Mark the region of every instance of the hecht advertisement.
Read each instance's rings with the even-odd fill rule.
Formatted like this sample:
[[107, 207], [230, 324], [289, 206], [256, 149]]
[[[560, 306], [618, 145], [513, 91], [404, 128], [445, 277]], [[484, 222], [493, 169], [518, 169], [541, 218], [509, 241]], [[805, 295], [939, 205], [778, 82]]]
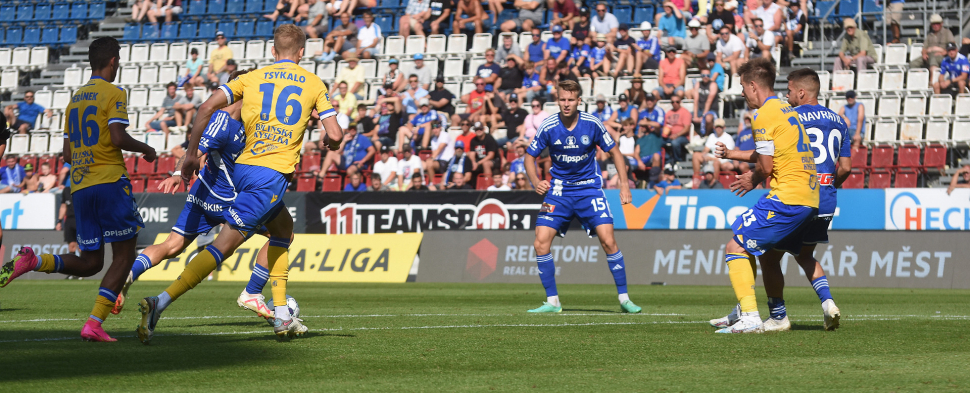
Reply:
[[948, 195], [945, 189], [885, 189], [885, 229], [890, 230], [970, 230], [970, 189], [957, 189]]
[[51, 230], [55, 228], [56, 220], [56, 198], [54, 194], [40, 193], [42, 194], [10, 194], [0, 195], [0, 224], [4, 230], [31, 229], [31, 230], [44, 229]]

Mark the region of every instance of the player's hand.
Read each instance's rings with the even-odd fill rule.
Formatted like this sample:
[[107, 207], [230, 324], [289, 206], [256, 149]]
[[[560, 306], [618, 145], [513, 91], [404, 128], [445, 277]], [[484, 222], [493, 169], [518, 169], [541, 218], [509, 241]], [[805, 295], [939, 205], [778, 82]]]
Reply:
[[622, 187], [620, 191], [620, 196], [621, 204], [625, 205], [626, 204], [630, 204], [632, 201], [632, 196], [630, 191], [628, 187]]
[[325, 133], [322, 141], [323, 145], [324, 146], [331, 151], [335, 151], [339, 150], [340, 146], [340, 142], [331, 140], [327, 134]]
[[149, 148], [148, 152], [145, 152], [142, 157], [145, 161], [149, 162], [153, 162], [157, 159], [157, 154], [154, 148]]
[[548, 190], [549, 190], [550, 186], [550, 182], [547, 180], [543, 180], [535, 184], [535, 191], [540, 195], [545, 195]]
[[736, 176], [736, 180], [729, 186], [732, 192], [736, 194], [737, 196], [742, 197], [755, 188], [756, 185], [753, 182], [753, 172], [750, 171], [744, 174]]
[[174, 194], [177, 190], [181, 182], [181, 177], [173, 176], [166, 179], [159, 183], [158, 187], [156, 188], [164, 193], [169, 193]]
[[62, 225], [59, 221], [55, 226], [55, 230], [57, 231], [61, 231], [62, 229]]
[[725, 145], [721, 142], [716, 142], [715, 153], [714, 151], [716, 159], [717, 158], [722, 159], [726, 158], [727, 150]]
[[200, 158], [191, 154], [187, 154], [183, 162], [181, 169], [181, 177], [183, 182], [189, 184], [193, 176], [193, 175], [197, 174], [200, 167]]

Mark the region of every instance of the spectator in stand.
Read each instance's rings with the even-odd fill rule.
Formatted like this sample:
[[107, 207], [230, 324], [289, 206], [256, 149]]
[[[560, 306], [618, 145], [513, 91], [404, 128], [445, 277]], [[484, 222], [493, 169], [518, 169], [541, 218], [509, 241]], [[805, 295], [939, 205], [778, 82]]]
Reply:
[[675, 171], [669, 167], [663, 170], [663, 179], [654, 186], [654, 189], [657, 194], [663, 196], [661, 195], [669, 194], [669, 190], [678, 190], [682, 188], [682, 186], [678, 179], [676, 179], [675, 175]]
[[[923, 43], [922, 55], [910, 61], [910, 68], [926, 68], [931, 69], [931, 75], [934, 68], [939, 67], [947, 52], [945, 48], [948, 43], [957, 43], [956, 39], [950, 30], [943, 27], [943, 18], [938, 14], [933, 14], [930, 19], [930, 28], [926, 33]], [[934, 83], [931, 79], [930, 84]]]
[[473, 138], [468, 148], [468, 155], [471, 160], [473, 175], [472, 182], [477, 184], [477, 175], [483, 174], [487, 177], [491, 176], [493, 170], [498, 171], [501, 166], [502, 158], [499, 153], [499, 146], [495, 140], [490, 134], [486, 132], [484, 125], [480, 123], [476, 123], [474, 129], [476, 137]]
[[443, 131], [443, 127], [432, 127], [432, 138], [430, 144], [432, 151], [431, 156], [426, 159], [423, 164], [423, 168], [427, 174], [429, 180], [428, 183], [433, 186], [433, 182], [436, 172], [440, 173], [447, 170], [450, 162], [455, 153], [455, 144], [458, 142], [452, 143], [447, 132]]
[[686, 63], [688, 68], [698, 68], [701, 63], [705, 63], [707, 55], [711, 52], [710, 49], [711, 44], [707, 36], [700, 33], [701, 24], [697, 19], [689, 21], [688, 26], [689, 33], [685, 39], [685, 49], [681, 57], [686, 56]]
[[447, 184], [445, 188], [448, 190], [472, 190], [475, 188], [470, 184], [465, 176], [455, 176], [453, 182]]
[[401, 151], [401, 148], [405, 140], [410, 140], [412, 144], [421, 147], [429, 146], [431, 134], [430, 131], [434, 123], [438, 123], [438, 113], [431, 109], [430, 101], [427, 97], [423, 97], [418, 100], [419, 112], [403, 127], [399, 130], [397, 138], [398, 142], [397, 151]]
[[359, 171], [367, 169], [375, 153], [375, 150], [369, 138], [363, 135], [358, 133], [356, 128], [351, 128], [346, 130], [341, 146], [337, 151], [329, 151], [324, 159], [321, 174], [324, 175], [328, 172], [331, 165], [336, 164], [339, 170], [346, 171], [348, 175], [356, 174]]
[[149, 12], [157, 8], [157, 2], [150, 0], [133, 0], [132, 11], [132, 17], [125, 20], [130, 23], [141, 23], [142, 19], [146, 17]]
[[331, 41], [327, 42], [325, 40], [324, 49], [314, 55], [318, 56], [314, 59], [318, 62], [329, 62], [333, 61], [336, 57], [337, 53], [334, 49], [335, 42]]
[[592, 29], [591, 33], [601, 34], [605, 35], [607, 42], [611, 44], [616, 39], [616, 35], [619, 25], [618, 19], [611, 13], [607, 13], [607, 5], [601, 2], [596, 4], [595, 8], [596, 14], [592, 18], [590, 24]]
[[162, 102], [161, 107], [156, 114], [145, 123], [145, 128], [151, 131], [161, 130], [167, 137], [171, 127], [181, 127], [185, 119], [175, 111], [175, 107], [181, 98], [177, 93], [177, 86], [174, 82], [170, 82], [166, 87], [167, 93]]
[[664, 10], [663, 14], [658, 14], [656, 24], [660, 30], [661, 43], [670, 46], [675, 46], [678, 48], [683, 48], [685, 44], [686, 31], [685, 26], [687, 18], [670, 0], [663, 3]]
[[719, 179], [715, 173], [715, 167], [709, 163], [704, 166], [704, 176], [697, 189], [723, 189], [723, 187], [718, 180]]
[[527, 178], [525, 173], [516, 173], [515, 176], [514, 189], [518, 191], [532, 190], [533, 188]]
[[962, 44], [959, 50], [959, 53], [965, 56], [970, 57], [970, 37], [966, 37], [962, 38]]
[[718, 34], [722, 27], [728, 27], [733, 33], [735, 26], [735, 20], [733, 12], [725, 9], [725, 0], [715, 0], [714, 5], [714, 11], [709, 14], [706, 19], [702, 17], [701, 22], [706, 24], [705, 29], [710, 43], [713, 44], [718, 40], [720, 34]]
[[575, 22], [570, 29], [572, 32], [572, 40], [588, 45], [594, 45], [591, 39], [590, 30], [591, 32], [590, 17], [590, 10], [586, 7], [580, 7], [578, 16], [574, 18]]
[[590, 50], [590, 69], [594, 76], [607, 76], [610, 72], [612, 54], [608, 45], [608, 38], [603, 34], [598, 33], [596, 36], [596, 46]]
[[183, 85], [193, 86], [204, 86], [206, 80], [201, 76], [202, 66], [204, 65], [205, 61], [199, 57], [199, 53], [197, 48], [192, 48], [190, 51], [190, 59], [186, 61], [185, 68], [186, 72], [183, 76], [180, 81]]
[[348, 82], [342, 81], [338, 83], [337, 94], [333, 95], [333, 99], [339, 101], [341, 110], [341, 112], [347, 115], [349, 120], [358, 118], [356, 110], [357, 106], [357, 99], [355, 95], [349, 93]]
[[402, 124], [406, 121], [407, 117], [401, 98], [392, 89], [387, 89], [385, 94], [377, 99], [375, 105], [377, 112], [374, 117], [374, 121], [377, 129], [376, 136], [380, 146], [395, 146], [396, 137]]
[[517, 94], [513, 93], [508, 96], [508, 103], [506, 107], [501, 110], [499, 115], [492, 115], [491, 119], [492, 129], [505, 128], [507, 131], [506, 137], [496, 140], [497, 145], [505, 147], [507, 151], [512, 149], [512, 142], [518, 139], [525, 131], [525, 121], [529, 114], [526, 110], [520, 107], [520, 98]]
[[758, 7], [751, 8], [744, 14], [745, 24], [750, 28], [754, 23], [754, 19], [758, 18], [762, 19], [764, 26], [764, 30], [773, 34], [782, 31], [783, 23], [783, 11], [782, 7], [775, 3], [774, 0], [762, 0]]
[[707, 66], [711, 73], [711, 79], [714, 80], [717, 85], [719, 93], [725, 91], [724, 87], [725, 77], [726, 72], [722, 66], [716, 62], [716, 56], [713, 52], [707, 56]]
[[[340, 25], [333, 28], [327, 36], [324, 42], [333, 42], [336, 52], [345, 60], [350, 61], [350, 58], [358, 58], [356, 53], [358, 29], [357, 25], [351, 21], [349, 13], [344, 13], [339, 16]], [[349, 0], [342, 0], [345, 2]]]
[[723, 119], [718, 119], [714, 121], [714, 133], [708, 135], [702, 150], [693, 152], [693, 161], [694, 177], [698, 179], [702, 166], [706, 163], [713, 163], [714, 177], [719, 178], [721, 171], [730, 171], [735, 169], [733, 161], [729, 159], [720, 159], [714, 156], [714, 152], [718, 142], [723, 143], [727, 150], [735, 150], [735, 145], [733, 137], [725, 132], [725, 123]]
[[865, 109], [864, 105], [856, 100], [856, 92], [852, 90], [848, 90], [845, 96], [846, 102], [839, 111], [839, 115], [842, 116], [847, 126], [850, 136], [852, 140], [853, 148], [858, 148], [864, 138], [864, 133], [866, 120], [865, 113]]
[[343, 191], [360, 192], [367, 191], [367, 185], [361, 182], [361, 173], [355, 172], [347, 176], [349, 180], [347, 184], [345, 184]]
[[855, 21], [850, 18], [846, 18], [843, 24], [845, 33], [839, 54], [839, 59], [834, 62], [833, 67], [833, 71], [838, 71], [850, 68], [851, 65], [856, 65], [858, 72], [866, 69], [876, 61], [872, 56], [876, 53], [872, 42], [867, 32], [858, 29]]
[[658, 70], [658, 78], [660, 85], [655, 90], [655, 94], [659, 97], [667, 99], [675, 96], [680, 98], [684, 98], [685, 90], [686, 74], [687, 68], [684, 60], [676, 56], [676, 48], [669, 46], [665, 49], [666, 59], [660, 62]]
[[[567, 30], [574, 30], [573, 28], [574, 24], [580, 21], [580, 12], [577, 8], [575, 2], [572, 0], [548, 0], [548, 6], [552, 11], [552, 18], [549, 23], [553, 25], [558, 25]], [[588, 27], [586, 31], [588, 32]]]
[[632, 118], [628, 118], [621, 121], [621, 123], [617, 128], [620, 132], [620, 136], [617, 138], [619, 151], [627, 160], [627, 168], [634, 169], [644, 166], [639, 157], [638, 156], [635, 131], [636, 127], [636, 123]]
[[614, 115], [614, 111], [612, 107], [608, 104], [605, 95], [601, 94], [596, 94], [595, 100], [596, 108], [591, 114], [598, 119], [601, 123], [605, 123], [609, 121]]
[[638, 116], [641, 108], [644, 108], [647, 96], [647, 92], [643, 88], [643, 81], [641, 77], [634, 77], [631, 81], [631, 87], [630, 87], [621, 93], [629, 97], [630, 104], [635, 106], [638, 111]]
[[383, 146], [380, 150], [380, 159], [374, 165], [373, 174], [378, 175], [381, 182], [376, 189], [385, 190], [396, 191], [400, 191], [399, 182], [399, 163], [396, 155], [391, 152], [389, 146]]
[[351, 120], [347, 113], [340, 106], [340, 102], [336, 99], [331, 99], [331, 104], [333, 108], [336, 113], [335, 118], [339, 126], [346, 132], [347, 129], [350, 128], [350, 124]]
[[28, 163], [24, 167], [24, 179], [20, 186], [22, 194], [36, 193], [40, 187], [40, 183], [38, 174], [34, 170], [33, 164]]
[[666, 113], [665, 123], [662, 136], [666, 139], [671, 141], [672, 145], [672, 150], [671, 154], [674, 161], [679, 162], [685, 159], [684, 152], [684, 148], [689, 142], [691, 127], [691, 113], [681, 105], [682, 97], [676, 96], [671, 99], [672, 109]]
[[423, 53], [418, 53], [413, 56], [414, 65], [411, 71], [411, 74], [417, 75], [421, 87], [426, 90], [430, 88], [434, 78], [437, 74], [437, 70], [426, 66]]
[[[220, 81], [220, 74], [226, 71], [229, 65], [229, 61], [233, 59], [233, 52], [227, 45], [227, 40], [225, 34], [220, 30], [216, 35], [216, 40], [218, 44], [217, 48], [211, 51], [210, 55], [207, 79], [215, 86], [212, 90], [221, 86]], [[234, 60], [232, 63], [235, 64]]]
[[615, 110], [609, 119], [604, 124], [609, 126], [615, 130], [621, 130], [621, 124], [627, 119], [632, 120], [631, 127], [631, 138], [635, 129], [632, 126], [636, 124], [638, 120], [638, 108], [634, 105], [630, 105], [629, 97], [626, 94], [622, 93], [618, 97], [619, 109]]
[[530, 102], [535, 98], [544, 96], [543, 86], [540, 81], [540, 76], [535, 69], [536, 68], [534, 62], [526, 62], [524, 68], [524, 72], [522, 86], [514, 91], [518, 95], [525, 95], [526, 102]]
[[[400, 190], [404, 191], [410, 189], [413, 185], [422, 184], [423, 182], [422, 174], [423, 164], [418, 156], [414, 155], [410, 146], [404, 146], [402, 149], [402, 159], [398, 161], [398, 166], [396, 170], [397, 182]], [[412, 182], [413, 178], [417, 178], [417, 183]]]
[[52, 172], [50, 163], [45, 162], [40, 165], [41, 170], [38, 178], [40, 185], [39, 191], [49, 193], [61, 193], [65, 186], [58, 184], [58, 176]]
[[947, 194], [951, 195], [953, 191], [957, 188], [970, 188], [970, 164], [963, 166], [955, 172], [951, 179], [950, 185], [947, 190]]
[[939, 79], [933, 86], [935, 94], [948, 93], [952, 95], [967, 93], [968, 77], [970, 75], [970, 63], [965, 55], [958, 53], [957, 45], [951, 42], [946, 44], [947, 55], [941, 62]]
[[754, 29], [748, 36], [746, 44], [751, 57], [761, 57], [772, 60], [771, 49], [775, 44], [775, 35], [771, 32], [765, 30], [764, 22], [759, 18], [753, 18], [752, 21]]
[[692, 121], [699, 131], [699, 135], [708, 135], [708, 125], [712, 124], [718, 116], [718, 97], [719, 91], [715, 82], [711, 78], [710, 71], [704, 65], [701, 69], [701, 80], [697, 81], [688, 95], [694, 100], [694, 111]]
[[[287, 19], [292, 20], [297, 23], [299, 22], [297, 12], [302, 4], [302, 0], [279, 0], [275, 8], [273, 13], [264, 15], [262, 16], [274, 22], [281, 16]], [[349, 1], [345, 1], [345, 5], [349, 3]], [[334, 13], [339, 14], [340, 12]]]
[[484, 10], [480, 2], [476, 0], [459, 0], [457, 5], [456, 16], [453, 23], [453, 34], [463, 33], [472, 33], [476, 34], [481, 33], [486, 30], [490, 30], [493, 24], [489, 17]]
[[889, 0], [888, 11], [890, 22], [890, 29], [893, 36], [891, 43], [899, 43], [901, 35], [900, 26], [900, 21], [902, 16], [905, 0]]
[[364, 26], [358, 29], [357, 40], [356, 53], [365, 59], [370, 59], [376, 56], [380, 55], [381, 50], [382, 32], [380, 26], [374, 23], [374, 16], [369, 10], [363, 12]]
[[353, 126], [358, 129], [358, 133], [363, 135], [369, 138], [379, 151], [379, 146], [389, 146], [393, 144], [386, 144], [380, 143], [380, 137], [377, 135], [379, 130], [375, 121], [375, 117], [368, 114], [367, 105], [363, 104], [358, 104], [356, 108], [356, 124]]
[[18, 158], [12, 155], [6, 155], [6, 166], [0, 174], [0, 193], [17, 193], [21, 191], [21, 186], [25, 178], [25, 168], [18, 163]]
[[563, 27], [556, 25], [552, 27], [552, 37], [546, 41], [544, 57], [556, 59], [557, 63], [561, 63], [567, 61], [570, 53], [571, 45], [569, 39], [563, 36]]
[[325, 37], [329, 29], [329, 20], [327, 6], [326, 8], [327, 3], [323, 0], [307, 0], [308, 7], [307, 10], [307, 25], [303, 27], [309, 38], [318, 38]]
[[506, 66], [500, 69], [500, 74], [497, 82], [498, 84], [499, 95], [503, 101], [509, 100], [508, 95], [514, 94], [516, 90], [522, 87], [525, 76], [523, 71], [518, 64], [517, 57], [513, 56], [507, 58], [505, 62]]
[[660, 42], [656, 37], [651, 37], [651, 30], [642, 30], [643, 36], [637, 41], [635, 46], [636, 52], [636, 65], [634, 75], [640, 75], [642, 69], [651, 70], [656, 70], [659, 66], [662, 54]]
[[[546, 0], [514, 0], [513, 7], [519, 11], [518, 17], [513, 19], [508, 20], [501, 24], [500, 28], [502, 32], [523, 31], [529, 31], [536, 26], [542, 25], [545, 17], [546, 5]], [[501, 10], [493, 10], [493, 13], [497, 13]]]
[[792, 56], [798, 57], [800, 55], [794, 51], [794, 47], [795, 42], [802, 42], [804, 31], [808, 21], [806, 13], [801, 8], [800, 3], [796, 1], [789, 4], [788, 12], [786, 14], [785, 30], [783, 32], [786, 52], [784, 52], [782, 61], [786, 64], [790, 64]]
[[[472, 161], [465, 153], [465, 145], [460, 141], [456, 141], [453, 148], [453, 155], [450, 160], [443, 165], [438, 164], [446, 170], [442, 178], [442, 182], [437, 186], [443, 189], [449, 189], [454, 188], [458, 183], [460, 187], [465, 185], [472, 180]], [[429, 171], [429, 172], [433, 179], [433, 172]], [[429, 189], [436, 190], [433, 186]]]
[[[165, 5], [155, 9], [154, 14], [149, 11], [148, 18], [151, 23], [157, 23], [157, 19], [163, 16], [166, 23], [169, 23], [173, 21], [174, 16], [181, 14], [182, 10], [182, 0], [166, 0]], [[160, 0], [158, 4], [162, 4]]]
[[639, 126], [644, 128], [643, 132], [650, 133], [654, 133], [658, 135], [662, 133], [666, 120], [666, 112], [661, 108], [657, 106], [657, 98], [655, 95], [648, 93], [644, 100], [645, 105], [642, 110], [639, 111]]
[[352, 52], [345, 56], [345, 60], [347, 61], [347, 66], [339, 70], [337, 79], [333, 82], [338, 85], [342, 82], [347, 84], [349, 87], [349, 91], [354, 95], [357, 100], [364, 100], [363, 91], [365, 79], [364, 74], [364, 67], [358, 67], [358, 59], [355, 53]]
[[515, 59], [517, 64], [521, 65], [525, 63], [523, 59], [523, 53], [519, 46], [513, 42], [513, 34], [504, 34], [501, 38], [502, 43], [497, 50], [495, 60], [496, 63], [501, 64], [506, 64], [506, 60], [509, 58]]
[[716, 63], [726, 70], [730, 71], [734, 74], [747, 56], [747, 49], [745, 45], [738, 36], [733, 34], [729, 27], [722, 27], [719, 32], [720, 37], [716, 43], [715, 47]]
[[370, 184], [367, 188], [367, 191], [395, 191], [383, 181], [380, 173], [375, 172], [371, 174]]
[[229, 82], [230, 77], [238, 68], [237, 62], [233, 59], [228, 59], [225, 66], [216, 76], [217, 82], [211, 85], [214, 88], [209, 90], [217, 89], [219, 85], [220, 86], [225, 84]]
[[[39, 115], [43, 112], [49, 119], [53, 114], [50, 109], [46, 109], [42, 106], [35, 103], [35, 92], [32, 90], [27, 90], [24, 95], [24, 101], [16, 104], [9, 105], [4, 109], [6, 118], [15, 120], [10, 126], [11, 129], [15, 129], [19, 134], [26, 134], [33, 129]], [[15, 117], [14, 110], [19, 111]]]
[[[656, 183], [659, 179], [662, 160], [663, 148], [666, 143], [662, 135], [664, 121], [663, 110], [655, 107], [651, 108], [651, 105], [655, 105], [656, 99], [651, 95], [648, 101], [648, 107], [644, 109], [644, 113], [641, 117], [637, 141], [638, 167], [637, 169], [647, 175], [648, 182], [651, 186]], [[649, 173], [646, 172], [649, 167]]]
[[424, 35], [438, 34], [442, 34], [447, 26], [447, 22], [455, 5], [452, 0], [431, 0], [428, 11], [428, 17], [424, 19], [423, 26]]
[[420, 85], [418, 76], [415, 74], [408, 75], [408, 88], [402, 95], [402, 104], [409, 116], [418, 114], [418, 100], [429, 95], [429, 92]]
[[525, 133], [521, 135], [519, 139], [513, 143], [517, 146], [526, 146], [532, 141], [542, 123], [550, 114], [544, 111], [540, 100], [536, 99], [532, 99], [530, 102], [531, 112], [526, 118], [524, 123]]
[[398, 26], [400, 35], [406, 38], [412, 33], [418, 34], [422, 34], [425, 20], [430, 16], [429, 10], [431, 4], [430, 0], [409, 0], [405, 9], [404, 13], [399, 20]]
[[528, 44], [526, 51], [524, 53], [525, 61], [539, 64], [545, 59], [545, 44], [541, 40], [541, 31], [538, 27], [534, 27], [531, 32], [532, 42]]
[[452, 124], [458, 124], [463, 120], [480, 121], [484, 111], [486, 97], [486, 93], [485, 89], [486, 83], [484, 79], [480, 77], [476, 77], [474, 81], [475, 86], [475, 90], [466, 94], [461, 97], [461, 101], [467, 105], [466, 113], [462, 114], [456, 114], [452, 116]]
[[503, 174], [497, 172], [492, 175], [492, 184], [485, 189], [488, 191], [511, 191], [511, 187], [507, 184], [505, 184]]
[[424, 184], [424, 180], [420, 173], [414, 173], [410, 179], [408, 188], [405, 190], [412, 191], [429, 191], [429, 187]]
[[509, 171], [513, 174], [525, 174], [526, 172], [524, 161], [524, 156], [526, 153], [526, 149], [524, 145], [516, 145], [515, 150], [516, 158], [512, 160], [509, 164]]
[[485, 62], [478, 67], [475, 74], [480, 78], [484, 79], [486, 84], [485, 89], [486, 92], [491, 92], [495, 90], [495, 84], [498, 80], [501, 72], [501, 66], [495, 62], [495, 50], [489, 47], [485, 52]]
[[175, 111], [176, 123], [180, 124], [180, 131], [184, 131], [194, 123], [193, 121], [194, 117], [202, 103], [201, 97], [194, 94], [194, 88], [189, 85], [184, 85], [184, 95], [180, 96], [174, 107]]
[[[748, 150], [755, 150], [756, 146], [754, 139], [751, 125], [752, 121], [750, 112], [744, 112], [742, 116], [742, 122], [739, 123], [739, 127], [736, 136], [736, 148], [743, 151]], [[755, 168], [755, 164], [735, 160], [734, 165], [741, 174], [747, 173]]]
[[460, 133], [455, 138], [456, 141], [462, 142], [464, 146], [470, 146], [471, 142], [476, 136], [473, 130], [473, 126], [480, 126], [483, 124], [480, 122], [475, 122], [473, 123], [467, 120], [463, 120], [460, 124]]
[[613, 74], [614, 76], [625, 75], [631, 75], [635, 71], [636, 65], [636, 40], [629, 36], [629, 26], [625, 23], [619, 24], [619, 37], [614, 40], [613, 44], [613, 48], [618, 54], [616, 69]]
[[402, 91], [406, 89], [406, 79], [403, 75], [403, 72], [399, 68], [399, 60], [395, 58], [391, 58], [388, 62], [388, 71], [383, 78], [382, 85], [390, 85], [390, 89], [394, 91]]
[[455, 108], [452, 102], [455, 98], [454, 94], [445, 88], [445, 77], [438, 75], [435, 80], [435, 89], [429, 92], [429, 96], [431, 105], [434, 110], [440, 113], [447, 114], [448, 117], [453, 116], [455, 112]]

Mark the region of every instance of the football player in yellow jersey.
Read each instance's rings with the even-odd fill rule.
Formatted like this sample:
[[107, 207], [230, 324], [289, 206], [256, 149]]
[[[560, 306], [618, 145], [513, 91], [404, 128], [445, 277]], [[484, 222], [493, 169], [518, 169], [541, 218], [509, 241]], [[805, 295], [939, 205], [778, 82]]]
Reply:
[[734, 323], [720, 329], [716, 333], [755, 333], [763, 331], [763, 324], [758, 311], [754, 288], [756, 271], [755, 257], [774, 249], [797, 254], [801, 248], [800, 229], [817, 215], [819, 203], [819, 189], [814, 157], [809, 145], [809, 139], [794, 109], [776, 97], [773, 88], [776, 72], [772, 60], [759, 58], [747, 62], [739, 68], [744, 97], [749, 107], [757, 109], [752, 122], [756, 151], [728, 151], [720, 144], [715, 153], [720, 157], [756, 163], [755, 170], [739, 177], [731, 186], [731, 190], [742, 196], [765, 180], [770, 180], [770, 192], [750, 209], [737, 218], [731, 227], [735, 234], [725, 247], [725, 258], [729, 268], [729, 275], [740, 307], [739, 318]]
[[20, 275], [31, 270], [88, 277], [101, 272], [104, 262], [104, 243], [112, 243], [113, 261], [101, 282], [95, 306], [81, 332], [82, 339], [93, 341], [117, 341], [106, 334], [101, 325], [111, 310], [133, 264], [138, 231], [144, 227], [131, 192], [131, 187], [121, 150], [140, 152], [146, 161], [153, 162], [157, 156], [153, 148], [130, 137], [126, 131], [128, 122], [126, 91], [112, 84], [119, 68], [120, 45], [115, 38], [105, 37], [93, 41], [89, 48], [89, 60], [93, 71], [91, 80], [75, 92], [67, 109], [63, 155], [66, 161], [71, 163], [71, 189], [76, 209], [77, 238], [82, 255], [35, 255], [30, 247], [22, 248], [16, 257], [0, 269], [0, 285], [5, 286]]
[[198, 144], [213, 112], [242, 99], [242, 118], [246, 133], [246, 147], [237, 159], [232, 181], [238, 196], [224, 213], [226, 221], [234, 230], [221, 232], [213, 243], [191, 260], [177, 280], [158, 296], [145, 298], [138, 304], [143, 316], [136, 332], [143, 343], [149, 344], [161, 312], [177, 298], [198, 284], [264, 224], [270, 232], [270, 245], [268, 252], [269, 275], [275, 304], [274, 332], [280, 337], [301, 335], [307, 331], [301, 320], [290, 315], [285, 299], [288, 262], [287, 252], [293, 231], [293, 220], [282, 208], [282, 198], [300, 156], [300, 150], [307, 126], [313, 112], [317, 112], [326, 130], [326, 139], [340, 142], [344, 135], [336, 120], [325, 85], [321, 79], [296, 64], [304, 55], [306, 36], [296, 25], [288, 24], [276, 28], [272, 51], [276, 60], [274, 64], [238, 77], [220, 88], [222, 94], [213, 94], [199, 109], [181, 170], [185, 182], [199, 169]]

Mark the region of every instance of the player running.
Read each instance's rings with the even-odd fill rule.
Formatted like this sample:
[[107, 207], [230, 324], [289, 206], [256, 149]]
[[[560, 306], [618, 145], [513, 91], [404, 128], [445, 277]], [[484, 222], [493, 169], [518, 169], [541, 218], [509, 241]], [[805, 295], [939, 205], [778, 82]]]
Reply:
[[[802, 228], [797, 240], [791, 243], [792, 253], [819, 297], [823, 310], [824, 326], [826, 330], [834, 330], [839, 326], [840, 312], [831, 295], [825, 271], [814, 257], [816, 243], [828, 243], [828, 228], [833, 218], [837, 202], [837, 189], [848, 176], [851, 170], [851, 140], [844, 119], [836, 113], [818, 103], [820, 81], [817, 73], [813, 69], [806, 68], [791, 72], [788, 76], [788, 102], [794, 106], [809, 138], [820, 185], [818, 215]], [[776, 331], [791, 330], [783, 298], [784, 279], [780, 263], [785, 251], [776, 248], [764, 254], [760, 258], [765, 288], [768, 298], [770, 316], [764, 323], [764, 331]], [[730, 326], [737, 318], [737, 314], [733, 313], [729, 316], [711, 321], [715, 327]], [[716, 153], [734, 160], [739, 151], [728, 151], [720, 144]]]
[[232, 205], [223, 214], [233, 231], [222, 231], [212, 244], [190, 261], [177, 280], [158, 296], [144, 298], [138, 305], [143, 316], [136, 332], [143, 343], [150, 343], [160, 315], [173, 301], [197, 285], [244, 242], [265, 224], [271, 236], [267, 252], [269, 273], [275, 304], [274, 332], [279, 338], [302, 335], [308, 330], [301, 320], [290, 315], [285, 299], [288, 270], [288, 249], [293, 235], [293, 222], [288, 213], [283, 212], [282, 197], [295, 169], [307, 125], [314, 110], [318, 112], [325, 129], [329, 147], [336, 149], [333, 143], [342, 140], [343, 133], [334, 116], [335, 112], [330, 104], [326, 87], [320, 79], [296, 64], [304, 55], [306, 37], [303, 31], [294, 25], [286, 24], [275, 29], [272, 52], [276, 60], [274, 64], [243, 75], [220, 87], [223, 94], [213, 94], [199, 109], [182, 168], [183, 182], [199, 169], [198, 150], [203, 131], [215, 111], [242, 100], [242, 117], [246, 133], [246, 145], [238, 160], [232, 179], [237, 195]]
[[0, 269], [0, 285], [5, 286], [21, 275], [31, 270], [49, 273], [59, 273], [83, 277], [90, 277], [100, 272], [104, 264], [104, 243], [111, 243], [113, 260], [101, 283], [94, 307], [81, 332], [82, 338], [88, 341], [116, 341], [103, 330], [102, 323], [109, 314], [124, 283], [135, 257], [137, 234], [144, 226], [131, 192], [131, 187], [121, 150], [143, 153], [145, 161], [153, 162], [157, 155], [153, 148], [130, 137], [125, 130], [128, 125], [127, 96], [124, 90], [112, 84], [119, 68], [120, 45], [115, 38], [105, 37], [93, 41], [89, 48], [89, 61], [93, 71], [90, 81], [75, 92], [67, 109], [63, 157], [72, 164], [71, 179], [71, 190], [76, 209], [77, 238], [81, 252], [80, 257], [73, 254], [55, 255], [43, 254], [38, 257], [30, 247], [23, 247], [16, 257]]
[[[122, 311], [128, 291], [133, 283], [141, 274], [165, 260], [180, 255], [199, 235], [207, 233], [215, 227], [226, 222], [223, 214], [229, 207], [236, 196], [232, 181], [236, 159], [245, 147], [245, 131], [240, 119], [241, 100], [214, 113], [200, 140], [199, 155], [206, 155], [206, 164], [199, 177], [190, 190], [185, 206], [167, 239], [163, 243], [150, 246], [137, 257], [112, 313], [117, 314]], [[259, 250], [249, 283], [236, 301], [239, 306], [250, 310], [264, 318], [273, 318], [273, 312], [266, 306], [262, 291], [268, 279], [267, 259], [268, 243]], [[171, 177], [160, 184], [159, 189], [166, 193], [176, 191], [181, 181], [181, 171], [176, 171]], [[236, 71], [230, 76], [231, 80], [250, 71]], [[175, 168], [181, 168], [183, 156]]]
[[[628, 295], [623, 254], [615, 243], [613, 227], [613, 218], [603, 190], [599, 167], [595, 158], [598, 147], [611, 154], [620, 177], [620, 197], [622, 204], [628, 204], [632, 200], [626, 177], [626, 159], [622, 156], [607, 128], [596, 117], [577, 110], [582, 94], [580, 85], [573, 81], [562, 81], [558, 85], [559, 114], [545, 119], [527, 150], [525, 161], [526, 171], [538, 194], [546, 195], [536, 223], [536, 238], [534, 244], [540, 279], [548, 298], [539, 308], [528, 310], [534, 313], [560, 313], [562, 309], [555, 283], [556, 268], [550, 250], [553, 239], [558, 234], [564, 236], [572, 219], [578, 218], [589, 234], [594, 233], [598, 236], [604, 251], [617, 288], [620, 305], [623, 312], [639, 313], [642, 309], [631, 301]], [[551, 171], [552, 181], [539, 179], [536, 172], [535, 158], [547, 147], [553, 162]]]
[[[756, 151], [735, 151], [731, 154], [738, 160], [756, 163], [755, 170], [731, 184], [731, 189], [742, 196], [766, 179], [770, 179], [770, 192], [763, 198], [759, 199], [753, 208], [739, 216], [732, 226], [734, 235], [725, 248], [725, 259], [729, 269], [729, 276], [739, 303], [740, 315], [736, 322], [717, 331], [717, 333], [758, 333], [763, 331], [763, 324], [758, 311], [754, 287], [756, 268], [754, 256], [761, 256], [773, 249], [798, 253], [802, 239], [798, 236], [799, 230], [817, 215], [819, 203], [818, 181], [815, 163], [807, 135], [794, 109], [776, 97], [773, 88], [776, 71], [771, 60], [759, 58], [743, 64], [739, 69], [744, 97], [749, 107], [757, 109], [752, 124], [756, 147]], [[727, 153], [719, 149], [722, 157]]]

